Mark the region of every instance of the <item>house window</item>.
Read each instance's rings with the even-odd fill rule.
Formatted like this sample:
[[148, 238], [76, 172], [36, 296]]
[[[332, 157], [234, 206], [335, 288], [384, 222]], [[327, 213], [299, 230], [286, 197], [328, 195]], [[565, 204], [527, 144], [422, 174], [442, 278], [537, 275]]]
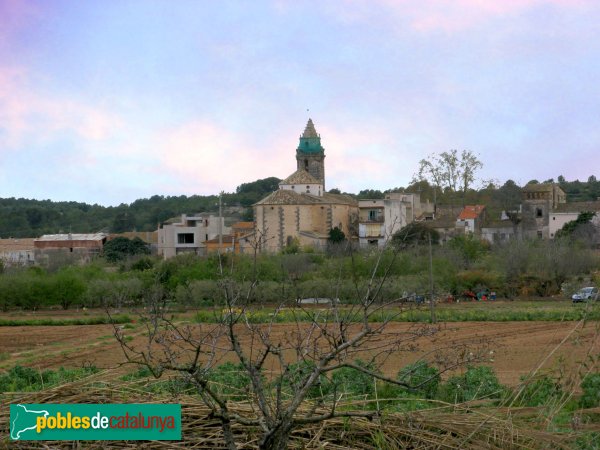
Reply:
[[543, 210], [540, 208], [536, 208], [536, 217], [540, 218], [543, 217]]
[[542, 238], [543, 237], [542, 232], [542, 231], [538, 231], [537, 234], [538, 238]]
[[368, 217], [370, 221], [374, 221], [378, 219], [379, 216], [378, 211], [379, 210], [369, 210], [368, 215]]
[[194, 234], [192, 233], [181, 233], [179, 234], [178, 235], [178, 244], [193, 244], [194, 242]]

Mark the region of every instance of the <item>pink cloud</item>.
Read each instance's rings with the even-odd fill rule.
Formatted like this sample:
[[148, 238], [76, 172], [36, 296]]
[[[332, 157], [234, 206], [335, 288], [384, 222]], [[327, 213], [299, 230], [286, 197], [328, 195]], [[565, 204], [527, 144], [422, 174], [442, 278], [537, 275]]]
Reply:
[[194, 120], [176, 128], [163, 131], [152, 140], [156, 143], [147, 158], [154, 163], [152, 169], [155, 173], [168, 178], [172, 184], [161, 186], [165, 191], [171, 192], [176, 191], [191, 194], [198, 193], [214, 193], [221, 190], [233, 191], [240, 183], [271, 176], [283, 177], [289, 175], [295, 168], [293, 149], [282, 153], [281, 148], [293, 148], [293, 136], [286, 142], [278, 142], [277, 138], [261, 143], [255, 143], [245, 134], [207, 120]]
[[22, 67], [14, 66], [0, 67], [0, 126], [3, 130], [3, 138], [1, 144], [6, 148], [15, 148], [22, 144], [27, 139], [33, 139], [38, 142], [45, 142], [50, 141], [59, 133], [70, 131], [87, 141], [96, 141], [108, 138], [115, 130], [121, 127], [121, 119], [115, 114], [102, 108], [79, 99], [59, 96], [39, 89], [29, 79], [27, 70]]

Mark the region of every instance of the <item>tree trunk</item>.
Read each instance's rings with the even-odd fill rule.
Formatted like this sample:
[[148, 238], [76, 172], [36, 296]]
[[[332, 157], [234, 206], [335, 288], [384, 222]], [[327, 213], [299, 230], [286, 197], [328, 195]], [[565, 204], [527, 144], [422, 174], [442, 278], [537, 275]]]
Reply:
[[264, 437], [258, 447], [262, 450], [286, 450], [289, 438], [292, 428], [292, 424], [286, 420], [285, 422], [281, 423], [268, 433]]

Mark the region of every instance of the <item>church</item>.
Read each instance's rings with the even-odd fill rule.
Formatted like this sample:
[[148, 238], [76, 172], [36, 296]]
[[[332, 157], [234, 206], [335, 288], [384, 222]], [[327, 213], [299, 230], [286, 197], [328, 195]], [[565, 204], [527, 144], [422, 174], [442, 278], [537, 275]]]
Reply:
[[310, 246], [320, 249], [325, 249], [331, 228], [339, 227], [348, 238], [357, 236], [358, 222], [358, 202], [349, 196], [325, 192], [325, 151], [321, 143], [321, 137], [316, 131], [313, 121], [309, 119], [304, 131], [300, 137], [296, 152], [297, 170], [279, 183], [279, 189], [261, 200], [254, 205], [255, 231], [262, 251], [271, 252], [281, 251], [287, 246], [297, 241], [302, 247]]

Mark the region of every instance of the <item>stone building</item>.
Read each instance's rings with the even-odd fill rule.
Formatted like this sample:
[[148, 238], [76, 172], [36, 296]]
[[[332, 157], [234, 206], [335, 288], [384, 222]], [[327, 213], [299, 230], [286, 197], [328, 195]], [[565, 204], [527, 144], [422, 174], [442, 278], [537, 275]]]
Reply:
[[325, 154], [318, 134], [311, 119], [309, 119], [296, 151], [297, 170], [279, 184], [279, 189], [261, 200], [254, 205], [255, 235], [262, 251], [276, 252], [295, 242], [303, 246], [326, 247], [330, 229], [337, 227], [343, 231], [347, 237], [353, 237], [357, 235], [358, 213], [358, 204], [356, 200], [346, 195], [325, 192], [325, 168], [324, 164]]
[[555, 183], [537, 183], [526, 185], [522, 190], [522, 228], [524, 237], [536, 237], [548, 239], [550, 236], [549, 225], [551, 212], [555, 210], [562, 204], [566, 203], [566, 193]]
[[324, 149], [321, 144], [321, 140], [320, 136], [317, 132], [310, 117], [303, 133], [300, 137], [298, 147], [296, 151], [297, 170], [307, 172], [322, 185], [322, 190], [325, 191], [325, 172], [324, 157], [325, 159]]

